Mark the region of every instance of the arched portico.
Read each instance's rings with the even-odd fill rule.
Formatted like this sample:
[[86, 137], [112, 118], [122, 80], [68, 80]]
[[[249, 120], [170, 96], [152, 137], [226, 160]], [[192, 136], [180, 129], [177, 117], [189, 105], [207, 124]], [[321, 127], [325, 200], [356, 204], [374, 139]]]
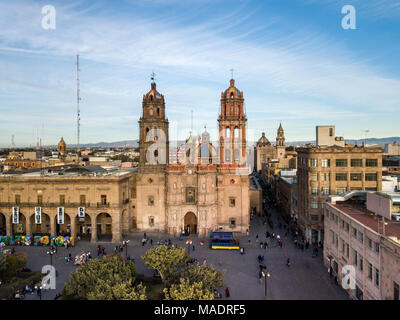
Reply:
[[192, 212], [187, 212], [184, 218], [184, 227], [185, 233], [194, 234], [198, 233], [197, 232], [197, 219], [196, 215]]
[[96, 217], [96, 227], [98, 240], [102, 241], [107, 240], [111, 240], [112, 236], [112, 218], [110, 214], [106, 212], [101, 212], [103, 213], [99, 213]]

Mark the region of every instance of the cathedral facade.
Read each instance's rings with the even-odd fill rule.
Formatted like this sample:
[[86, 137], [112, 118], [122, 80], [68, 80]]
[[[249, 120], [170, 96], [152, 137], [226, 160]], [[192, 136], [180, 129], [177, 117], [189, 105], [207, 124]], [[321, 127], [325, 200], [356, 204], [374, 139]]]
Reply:
[[235, 87], [235, 82], [232, 78], [229, 88], [221, 93], [221, 106], [219, 118], [219, 140], [217, 146], [213, 146], [208, 132], [204, 131], [198, 140], [190, 135], [186, 142], [183, 157], [175, 164], [169, 164], [169, 147], [168, 120], [165, 116], [165, 97], [157, 91], [155, 82], [151, 83], [151, 89], [143, 98], [143, 113], [139, 121], [140, 133], [139, 141], [140, 159], [136, 183], [137, 201], [136, 219], [138, 231], [163, 231], [177, 236], [183, 232], [205, 237], [214, 231], [227, 231], [244, 233], [249, 229], [250, 219], [249, 171], [247, 166], [246, 131], [247, 118], [244, 112], [244, 94]]

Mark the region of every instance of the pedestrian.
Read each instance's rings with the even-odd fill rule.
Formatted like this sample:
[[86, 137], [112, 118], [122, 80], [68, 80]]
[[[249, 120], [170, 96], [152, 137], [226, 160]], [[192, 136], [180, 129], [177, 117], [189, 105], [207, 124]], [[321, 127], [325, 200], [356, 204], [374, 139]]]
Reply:
[[263, 265], [264, 261], [264, 256], [261, 256], [261, 262]]
[[227, 299], [228, 298], [230, 297], [230, 292], [228, 287], [226, 287], [225, 291]]
[[251, 243], [251, 239], [249, 237], [248, 239], [248, 243], [250, 244]]
[[153, 239], [151, 237], [150, 242], [151, 246], [153, 243]]
[[143, 238], [142, 241], [142, 248], [145, 244], [145, 238]]
[[144, 239], [146, 239], [147, 235], [146, 237], [146, 233], [144, 233]]
[[290, 266], [290, 260], [291, 259], [287, 258], [287, 263], [286, 263], [289, 268]]
[[263, 242], [260, 242], [260, 247], [262, 250], [263, 246]]
[[264, 249], [266, 250], [268, 246], [267, 240], [265, 243], [264, 241]]
[[244, 248], [240, 248], [240, 252], [242, 256], [244, 252]]
[[204, 266], [207, 262], [206, 258], [204, 258], [203, 262]]
[[258, 255], [258, 263], [261, 263], [261, 255]]
[[72, 261], [72, 257], [71, 253], [69, 253], [68, 258], [68, 262], [71, 262]]
[[256, 241], [258, 244], [259, 239], [258, 238], [258, 233], [256, 236]]
[[192, 246], [192, 251], [195, 251], [195, 245]]

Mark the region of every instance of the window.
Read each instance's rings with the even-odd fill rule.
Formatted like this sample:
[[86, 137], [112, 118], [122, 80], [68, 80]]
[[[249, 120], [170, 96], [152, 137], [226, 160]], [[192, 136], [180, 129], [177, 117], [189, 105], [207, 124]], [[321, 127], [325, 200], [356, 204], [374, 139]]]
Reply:
[[363, 271], [363, 256], [359, 255], [359, 270], [362, 271]]
[[379, 254], [380, 246], [379, 248], [379, 243], [375, 243], [375, 251], [378, 255]]
[[375, 285], [379, 287], [380, 282], [379, 275], [379, 269], [375, 269]]
[[318, 215], [311, 215], [311, 220], [314, 221], [318, 221]]
[[329, 178], [329, 173], [320, 173], [321, 177], [321, 181], [327, 181], [331, 180]]
[[366, 166], [369, 167], [377, 167], [378, 165], [378, 159], [366, 159]]
[[377, 174], [375, 173], [366, 173], [365, 176], [365, 181], [377, 181]]
[[84, 206], [86, 203], [86, 196], [84, 195], [80, 195], [80, 205]]
[[346, 257], [349, 258], [349, 250], [350, 252], [349, 248], [349, 244], [346, 243]]
[[329, 195], [329, 188], [327, 187], [322, 187], [321, 193], [323, 194], [321, 195]]
[[351, 159], [351, 167], [362, 167], [362, 159]]
[[347, 181], [347, 173], [336, 173], [336, 181]]
[[228, 162], [228, 164], [231, 160], [231, 154], [229, 149], [226, 149], [225, 152], [225, 162]]
[[239, 161], [240, 151], [237, 149], [235, 149], [234, 152], [234, 161], [237, 162]]
[[342, 188], [336, 188], [336, 194], [338, 195], [342, 194], [346, 192], [346, 188], [344, 187]]
[[345, 222], [345, 230], [348, 234], [349, 230], [349, 224]]
[[352, 234], [354, 238], [357, 238], [357, 229], [356, 228], [352, 228]]
[[372, 281], [372, 264], [368, 262], [368, 279]]
[[193, 187], [187, 187], [186, 190], [186, 203], [193, 203], [191, 204], [195, 203], [195, 188]]
[[64, 205], [65, 203], [65, 195], [60, 195], [59, 197], [59, 201], [60, 205]]
[[335, 224], [339, 225], [338, 224], [338, 217], [339, 216], [335, 215]]
[[353, 181], [361, 181], [362, 179], [362, 173], [351, 173], [350, 176], [350, 180]]
[[311, 192], [313, 195], [317, 195], [318, 193], [318, 188], [316, 187], [311, 187]]
[[17, 195], [19, 194], [15, 195], [15, 204], [20, 204], [21, 202], [21, 195]]
[[330, 167], [330, 159], [322, 159], [321, 162], [321, 166], [324, 167]]
[[234, 218], [230, 218], [230, 226], [231, 228], [235, 228], [236, 226], [236, 219]]
[[359, 240], [362, 244], [363, 242], [363, 233], [362, 232], [358, 232]]
[[231, 207], [235, 207], [235, 202], [236, 202], [234, 197], [230, 197], [229, 200], [229, 206]]
[[310, 166], [313, 167], [317, 167], [318, 165], [318, 159], [310, 159]]
[[154, 217], [153, 216], [149, 216], [148, 221], [149, 219], [149, 226], [154, 226]]
[[150, 195], [152, 196], [148, 196], [148, 204], [149, 206], [153, 206], [154, 204], [154, 196]]
[[42, 205], [43, 201], [43, 196], [41, 195], [37, 195], [37, 203], [38, 205]]
[[312, 200], [311, 203], [311, 208], [315, 208], [314, 209], [318, 208], [318, 201]]
[[347, 159], [336, 159], [336, 167], [347, 167]]
[[373, 250], [372, 249], [372, 240], [371, 239], [367, 237], [367, 242], [369, 249]]
[[395, 282], [393, 282], [393, 290], [394, 294], [393, 296], [393, 300], [400, 300], [400, 295], [399, 284]]
[[331, 236], [332, 244], [336, 243], [335, 242], [335, 234], [332, 230], [331, 232]]
[[106, 205], [107, 203], [107, 196], [105, 195], [101, 195], [101, 203], [102, 205]]
[[239, 128], [237, 127], [235, 127], [234, 132], [234, 138], [239, 138]]
[[317, 181], [318, 179], [317, 173], [311, 173], [310, 176], [310, 180], [313, 181]]
[[329, 136], [332, 137], [333, 135], [333, 128], [329, 128]]
[[358, 255], [357, 251], [353, 249], [353, 263], [356, 267], [358, 264]]
[[226, 138], [230, 138], [230, 128], [228, 127], [226, 127]]

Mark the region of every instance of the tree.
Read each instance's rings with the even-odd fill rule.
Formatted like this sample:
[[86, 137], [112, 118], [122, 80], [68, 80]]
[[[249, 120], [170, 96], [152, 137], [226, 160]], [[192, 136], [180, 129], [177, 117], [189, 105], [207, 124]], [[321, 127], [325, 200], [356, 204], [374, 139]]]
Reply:
[[7, 268], [7, 260], [5, 255], [1, 253], [0, 254], [0, 274], [3, 278], [3, 276]]
[[133, 285], [135, 281], [136, 275], [134, 264], [130, 261], [124, 259], [122, 255], [106, 257], [102, 259], [93, 259], [82, 265], [72, 274], [69, 280], [64, 287], [63, 292], [63, 296], [73, 299], [109, 300], [145, 299], [145, 291], [144, 287], [139, 285], [136, 289]]
[[103, 281], [99, 281], [99, 282], [96, 286], [93, 291], [88, 294], [88, 300], [146, 300], [147, 298], [145, 293], [146, 289], [141, 283], [132, 289], [131, 284], [130, 286], [129, 282], [118, 283], [110, 287]]
[[168, 288], [174, 284], [178, 284], [181, 278], [189, 279], [190, 285], [194, 283], [199, 282], [203, 283], [204, 287], [208, 289], [213, 292], [215, 290], [224, 286], [224, 280], [226, 269], [220, 272], [215, 269], [213, 265], [208, 265], [196, 263], [191, 263], [174, 272], [168, 272], [166, 278], [165, 284]]
[[147, 267], [152, 269], [156, 269], [160, 275], [162, 280], [164, 281], [166, 277], [166, 272], [173, 272], [184, 266], [192, 257], [186, 253], [186, 248], [170, 248], [165, 245], [160, 245], [152, 248], [147, 251], [142, 258]]
[[189, 265], [181, 274], [181, 276], [188, 279], [191, 284], [199, 282], [203, 283], [204, 287], [214, 292], [215, 289], [220, 288], [224, 286], [224, 279], [226, 270], [220, 272], [215, 269], [213, 265], [210, 265], [195, 263]]
[[205, 287], [204, 282], [198, 282], [190, 283], [189, 279], [181, 278], [179, 284], [173, 284], [169, 289], [165, 288], [164, 291], [166, 301], [167, 300], [214, 300], [214, 292]]

